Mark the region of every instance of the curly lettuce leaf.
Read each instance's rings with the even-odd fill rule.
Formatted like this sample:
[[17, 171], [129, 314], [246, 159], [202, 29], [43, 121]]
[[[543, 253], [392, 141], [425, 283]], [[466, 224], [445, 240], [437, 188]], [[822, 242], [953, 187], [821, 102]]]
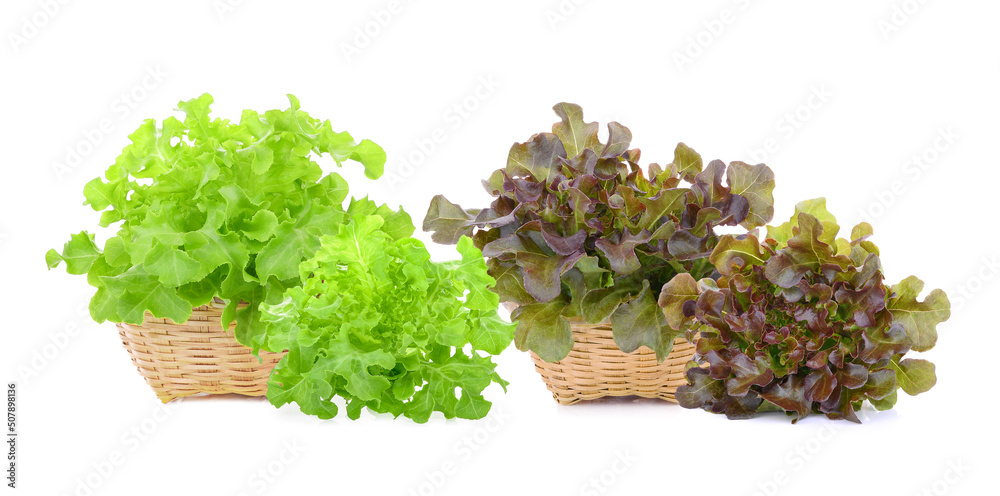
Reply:
[[150, 118], [129, 136], [131, 142], [104, 175], [84, 186], [85, 203], [101, 213], [101, 227], [117, 226], [117, 233], [101, 248], [87, 232], [74, 235], [61, 251], [51, 250], [45, 257], [50, 269], [64, 262], [70, 274], [88, 274], [88, 282], [98, 289], [90, 305], [91, 315], [97, 322], [118, 321], [139, 324], [146, 312], [182, 323], [189, 317], [192, 307], [206, 304], [216, 297], [228, 302], [223, 324], [237, 323], [236, 337], [250, 345], [262, 330], [258, 303], [279, 298], [285, 287], [297, 284], [299, 264], [319, 249], [319, 236], [342, 224], [346, 215], [341, 204], [347, 195], [347, 183], [336, 173], [325, 174], [313, 157], [327, 155], [339, 165], [346, 161], [357, 161], [371, 179], [381, 175], [385, 160], [385, 151], [367, 139], [357, 143], [348, 133], [333, 131], [331, 121], [321, 121], [302, 111], [297, 98], [289, 95], [290, 107], [284, 110], [244, 111], [238, 122], [211, 116], [212, 97], [208, 94], [177, 104], [184, 118], [167, 117], [159, 124]]
[[503, 352], [513, 340], [513, 326], [497, 316], [499, 297], [488, 289], [497, 283], [488, 273], [485, 259], [469, 238], [459, 240], [460, 261], [435, 263], [422, 243], [409, 236], [414, 231], [408, 215], [358, 199], [347, 208], [347, 220], [320, 238], [320, 246], [313, 256], [299, 265], [300, 286], [289, 287], [278, 301], [262, 304], [263, 332], [254, 338], [254, 345], [270, 351], [289, 351], [277, 366], [269, 384], [268, 398], [276, 407], [295, 402], [303, 412], [326, 419], [337, 416], [336, 396], [346, 401], [349, 418], [357, 418], [364, 408], [425, 423], [436, 410], [448, 418], [478, 419], [486, 415], [491, 405], [482, 394], [491, 383], [507, 386], [496, 374], [491, 356]]

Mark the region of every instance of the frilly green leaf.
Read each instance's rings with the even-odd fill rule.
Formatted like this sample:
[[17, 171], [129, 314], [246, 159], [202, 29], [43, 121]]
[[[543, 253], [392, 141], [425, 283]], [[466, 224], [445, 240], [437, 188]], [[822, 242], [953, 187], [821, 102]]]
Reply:
[[45, 255], [50, 269], [64, 262], [71, 274], [88, 274], [88, 282], [98, 289], [89, 308], [94, 319], [141, 323], [146, 311], [181, 323], [189, 317], [193, 306], [207, 303], [216, 297], [229, 302], [222, 324], [238, 321], [237, 338], [250, 347], [260, 336], [259, 312], [256, 308], [236, 309], [240, 302], [266, 301], [278, 297], [285, 286], [298, 283], [298, 265], [319, 247], [319, 234], [334, 231], [344, 220], [342, 202], [347, 196], [347, 183], [337, 174], [325, 175], [314, 157], [326, 155], [339, 164], [350, 159], [360, 163], [369, 179], [382, 175], [386, 153], [370, 140], [355, 141], [349, 133], [333, 131], [331, 121], [320, 121], [304, 112], [295, 96], [289, 96], [290, 108], [263, 112], [244, 110], [238, 122], [211, 116], [211, 94], [178, 103], [184, 118], [147, 119], [129, 136], [130, 142], [104, 174], [83, 186], [86, 203], [101, 214], [100, 226], [120, 225], [102, 249], [88, 233], [75, 234], [60, 252], [53, 250]]
[[488, 274], [484, 258], [467, 237], [459, 241], [460, 261], [435, 263], [421, 241], [401, 236], [400, 220], [410, 217], [361, 199], [347, 208], [348, 221], [321, 238], [321, 247], [299, 267], [302, 285], [288, 288], [280, 300], [260, 306], [264, 328], [260, 344], [265, 351], [289, 351], [276, 368], [269, 386], [269, 398], [275, 406], [296, 402], [304, 413], [330, 419], [338, 413], [332, 397], [342, 397], [348, 404], [348, 418], [356, 419], [364, 408], [425, 423], [436, 410], [448, 418], [482, 418], [491, 407], [481, 394], [492, 382], [507, 386], [497, 375], [490, 354], [499, 354], [512, 343], [514, 326], [501, 320], [497, 314], [498, 297], [487, 289], [496, 282]]
[[950, 303], [945, 293], [939, 289], [932, 290], [923, 302], [916, 300], [923, 289], [924, 283], [914, 276], [910, 276], [891, 288], [894, 295], [888, 300], [887, 305], [895, 320], [902, 325], [913, 344], [913, 349], [917, 351], [927, 351], [935, 345], [937, 340], [936, 325], [950, 318]]

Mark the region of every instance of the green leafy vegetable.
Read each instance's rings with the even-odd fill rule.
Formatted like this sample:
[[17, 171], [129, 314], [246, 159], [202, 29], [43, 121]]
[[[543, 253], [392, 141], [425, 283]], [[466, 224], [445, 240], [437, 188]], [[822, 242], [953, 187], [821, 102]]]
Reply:
[[664, 317], [656, 300], [673, 298], [661, 289], [676, 274], [690, 274], [693, 281], [712, 274], [713, 269], [707, 258], [719, 240], [714, 227], [741, 225], [751, 230], [768, 222], [773, 214], [774, 173], [766, 166], [713, 161], [704, 166], [701, 156], [683, 143], [677, 146], [673, 162], [665, 167], [653, 164], [646, 170], [639, 166], [640, 150], [630, 149], [631, 131], [617, 123], [609, 123], [607, 144], [600, 142], [597, 123], [585, 123], [580, 106], [562, 103], [554, 107], [561, 120], [554, 125], [551, 133], [542, 133], [511, 147], [506, 167], [495, 171], [483, 184], [494, 200], [488, 209], [467, 210], [438, 195], [432, 201], [422, 227], [439, 243], [456, 243], [463, 236], [471, 236], [487, 258], [500, 300], [520, 305], [512, 315], [517, 324], [516, 344], [520, 350], [532, 350], [548, 362], [563, 359], [573, 346], [569, 321], [580, 318], [592, 323], [610, 320], [617, 345], [627, 353], [643, 346], [653, 349], [662, 361], [670, 351], [675, 337], [681, 333], [674, 320]]
[[410, 237], [414, 229], [408, 215], [362, 199], [351, 203], [347, 222], [321, 238], [321, 247], [312, 258], [300, 264], [301, 286], [290, 287], [279, 302], [262, 305], [265, 328], [258, 344], [265, 350], [289, 352], [276, 367], [269, 384], [268, 398], [276, 407], [295, 401], [303, 412], [326, 419], [336, 416], [339, 410], [332, 400], [335, 395], [346, 400], [348, 417], [357, 419], [362, 408], [426, 422], [434, 410], [449, 418], [481, 419], [492, 406], [481, 394], [492, 383], [507, 385], [496, 373], [490, 355], [500, 354], [513, 340], [513, 327], [497, 316], [498, 296], [487, 289], [494, 284], [481, 253], [466, 236], [457, 242], [461, 261], [434, 263], [422, 242]]
[[386, 157], [381, 148], [367, 139], [358, 143], [347, 133], [333, 131], [331, 122], [314, 119], [300, 109], [298, 100], [290, 95], [291, 108], [260, 113], [245, 109], [238, 123], [210, 116], [211, 95], [179, 103], [185, 119], [169, 117], [159, 125], [150, 118], [130, 136], [131, 141], [104, 176], [88, 183], [84, 189], [87, 204], [102, 213], [101, 227], [117, 226], [118, 232], [100, 248], [86, 231], [73, 236], [60, 253], [52, 249], [45, 257], [50, 269], [64, 262], [70, 274], [85, 274], [97, 290], [90, 307], [94, 320], [140, 324], [146, 311], [181, 323], [188, 319], [192, 309], [218, 297], [228, 302], [223, 324], [237, 323], [237, 338], [246, 345], [258, 339], [261, 331], [257, 303], [279, 300], [284, 288], [298, 284], [298, 264], [320, 248], [319, 235], [334, 231], [346, 219], [342, 204], [347, 195], [347, 184], [337, 173], [325, 175], [312, 156], [329, 155], [339, 164], [348, 159], [362, 163], [369, 178], [380, 177]]
[[680, 387], [676, 395], [682, 406], [725, 414], [731, 418], [749, 418], [759, 411], [780, 409], [799, 419], [813, 413], [859, 422], [856, 412], [865, 400], [882, 411], [895, 405], [897, 388], [913, 396], [928, 391], [936, 382], [934, 365], [923, 359], [903, 358], [911, 350], [929, 350], [936, 341], [936, 326], [950, 317], [949, 301], [941, 290], [933, 290], [923, 302], [917, 300], [924, 283], [912, 276], [892, 288], [885, 284], [878, 249], [868, 238], [872, 233], [871, 225], [861, 224], [853, 229], [850, 239], [835, 237], [840, 228], [821, 199], [800, 202], [792, 219], [781, 226], [768, 228], [769, 238], [761, 244], [755, 235], [722, 237], [710, 256], [721, 275], [714, 289], [709, 283], [697, 284], [683, 273], [668, 283], [660, 302], [671, 324], [688, 324], [690, 339], [696, 340], [698, 366], [687, 370], [688, 385]]

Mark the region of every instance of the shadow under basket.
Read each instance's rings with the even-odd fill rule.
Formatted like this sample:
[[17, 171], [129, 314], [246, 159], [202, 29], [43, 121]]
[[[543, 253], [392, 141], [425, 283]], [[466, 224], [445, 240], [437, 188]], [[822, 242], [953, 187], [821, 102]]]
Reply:
[[685, 376], [685, 366], [695, 355], [695, 346], [681, 338], [675, 339], [672, 351], [662, 363], [658, 363], [655, 352], [645, 346], [630, 354], [623, 353], [614, 342], [610, 323], [588, 324], [580, 322], [571, 322], [574, 342], [573, 348], [564, 359], [553, 363], [545, 362], [532, 351], [531, 355], [537, 371], [557, 402], [564, 405], [570, 405], [586, 400], [592, 400], [608, 396], [638, 396], [648, 398], [657, 398], [676, 403], [675, 395], [678, 387], [687, 383]]
[[228, 330], [222, 327], [221, 320], [224, 304], [220, 299], [208, 305], [194, 308], [190, 320], [179, 325], [170, 320], [156, 318], [147, 312], [141, 326], [121, 323], [117, 324], [122, 342], [140, 373], [161, 401], [165, 403], [177, 398], [199, 394], [236, 394], [248, 396], [262, 396], [266, 394], [269, 375], [284, 354], [260, 351], [262, 362], [247, 348], [237, 342], [233, 334], [234, 322]]

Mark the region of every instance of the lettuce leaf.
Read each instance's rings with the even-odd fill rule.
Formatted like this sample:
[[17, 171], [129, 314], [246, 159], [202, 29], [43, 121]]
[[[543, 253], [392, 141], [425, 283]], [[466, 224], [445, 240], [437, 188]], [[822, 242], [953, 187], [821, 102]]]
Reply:
[[481, 419], [492, 406], [481, 394], [493, 382], [505, 387], [507, 383], [496, 375], [491, 357], [507, 348], [513, 339], [513, 326], [497, 317], [498, 296], [488, 289], [497, 282], [488, 275], [486, 261], [467, 236], [458, 241], [459, 261], [435, 263], [422, 243], [410, 236], [414, 230], [409, 216], [401, 210], [396, 212], [367, 200], [351, 201], [348, 220], [322, 239], [317, 253], [298, 267], [302, 285], [289, 288], [278, 302], [262, 305], [264, 331], [253, 344], [269, 351], [289, 351], [276, 367], [268, 389], [268, 398], [276, 407], [295, 402], [303, 412], [328, 420], [338, 414], [335, 396], [347, 401], [349, 418], [357, 419], [362, 408], [426, 422], [434, 410], [449, 418]]
[[370, 179], [382, 175], [386, 153], [368, 139], [357, 143], [347, 132], [334, 132], [330, 121], [319, 121], [300, 109], [299, 101], [289, 94], [290, 109], [259, 112], [244, 110], [238, 123], [209, 115], [213, 98], [207, 94], [178, 104], [184, 119], [169, 117], [159, 123], [148, 119], [129, 137], [131, 142], [102, 177], [90, 181], [84, 188], [85, 203], [101, 213], [101, 227], [115, 226], [118, 232], [100, 248], [91, 233], [83, 232], [72, 236], [61, 251], [50, 250], [45, 259], [51, 269], [65, 262], [69, 274], [84, 274], [97, 290], [90, 307], [93, 320], [140, 324], [146, 312], [178, 322], [187, 321], [192, 309], [220, 297], [227, 305], [223, 325], [237, 321], [236, 337], [245, 344], [252, 343], [262, 331], [257, 303], [280, 300], [285, 287], [298, 284], [298, 265], [320, 248], [319, 235], [336, 230], [346, 217], [342, 204], [347, 195], [347, 183], [335, 173], [325, 175], [313, 156], [329, 155], [339, 165], [348, 160], [359, 162]]
[[735, 419], [750, 418], [760, 411], [783, 410], [797, 420], [813, 413], [860, 423], [857, 412], [866, 401], [881, 411], [893, 407], [898, 388], [913, 396], [928, 391], [936, 383], [935, 366], [923, 359], [904, 358], [909, 351], [924, 351], [933, 347], [937, 338], [936, 326], [950, 317], [950, 306], [944, 291], [934, 290], [922, 301], [917, 300], [924, 283], [912, 275], [893, 287], [885, 284], [877, 247], [868, 238], [873, 233], [870, 224], [860, 224], [852, 230], [850, 239], [835, 237], [840, 229], [822, 198], [800, 202], [790, 222], [768, 229], [768, 238], [762, 242], [754, 235], [723, 237], [709, 257], [721, 275], [716, 284], [698, 283], [683, 273], [667, 284], [659, 302], [669, 322], [679, 327], [688, 322], [689, 335], [698, 343], [695, 359], [701, 367], [690, 367], [687, 373], [688, 384], [680, 387], [676, 396], [683, 407], [700, 408]]
[[495, 287], [501, 301], [516, 303], [517, 345], [520, 350], [531, 350], [549, 362], [563, 359], [573, 346], [569, 320], [581, 318], [592, 323], [610, 320], [615, 342], [627, 353], [644, 346], [654, 350], [661, 362], [671, 350], [674, 339], [680, 333], [655, 305], [665, 284], [678, 273], [689, 274], [696, 280], [713, 274], [708, 258], [719, 240], [715, 227], [740, 226], [751, 230], [766, 224], [773, 215], [774, 174], [765, 164], [726, 163], [716, 160], [705, 164], [700, 155], [682, 142], [676, 146], [672, 164], [639, 166], [640, 150], [630, 149], [632, 133], [616, 121], [609, 124], [607, 143], [600, 142], [597, 122], [585, 122], [580, 106], [561, 102], [553, 108], [560, 119], [549, 132], [534, 135], [529, 141], [512, 145], [504, 168], [498, 169], [482, 184], [495, 201], [486, 209], [465, 209], [439, 195], [432, 200], [422, 226], [436, 243], [453, 244], [469, 235], [489, 260], [490, 275], [498, 281]]

